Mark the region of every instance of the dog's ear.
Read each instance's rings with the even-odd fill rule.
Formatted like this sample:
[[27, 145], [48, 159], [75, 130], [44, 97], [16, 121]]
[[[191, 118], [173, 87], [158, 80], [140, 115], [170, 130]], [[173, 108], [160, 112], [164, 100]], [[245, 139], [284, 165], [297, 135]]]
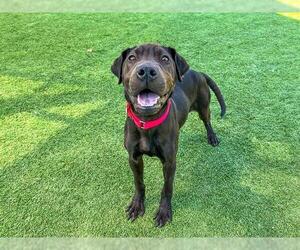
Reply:
[[178, 54], [174, 48], [169, 47], [167, 48], [171, 55], [175, 63], [176, 68], [176, 72], [178, 80], [178, 81], [182, 81], [183, 75], [189, 70], [189, 66], [185, 59], [180, 55]]
[[122, 70], [124, 61], [126, 58], [128, 54], [133, 48], [127, 48], [127, 49], [123, 51], [119, 57], [114, 60], [114, 62], [111, 67], [111, 70], [114, 75], [118, 77], [119, 81], [118, 80], [119, 85], [121, 83], [123, 79], [122, 78]]

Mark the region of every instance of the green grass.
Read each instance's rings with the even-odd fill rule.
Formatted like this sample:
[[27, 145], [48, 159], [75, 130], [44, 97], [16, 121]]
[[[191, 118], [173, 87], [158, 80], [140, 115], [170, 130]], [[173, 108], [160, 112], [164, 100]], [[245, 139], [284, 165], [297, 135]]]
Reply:
[[[0, 14], [0, 227], [0, 236], [116, 236], [204, 237], [261, 236], [299, 236], [300, 215], [299, 204], [300, 191], [299, 178], [299, 99], [300, 43], [299, 22], [274, 14], [122, 14]], [[214, 96], [212, 103], [212, 119], [213, 125], [221, 140], [221, 145], [214, 149], [206, 143], [205, 130], [195, 114], [191, 114], [181, 133], [173, 203], [174, 213], [174, 222], [162, 229], [154, 228], [152, 218], [158, 205], [160, 190], [162, 186], [162, 173], [159, 161], [154, 158], [145, 158], [146, 215], [134, 223], [127, 222], [124, 209], [130, 200], [133, 190], [133, 178], [127, 163], [127, 155], [123, 145], [123, 126], [125, 118], [125, 106], [122, 88], [110, 72], [110, 65], [123, 48], [145, 42], [157, 42], [175, 47], [187, 60], [193, 68], [208, 73], [217, 81], [224, 94], [228, 107], [228, 114], [224, 120], [219, 119], [219, 107]]]

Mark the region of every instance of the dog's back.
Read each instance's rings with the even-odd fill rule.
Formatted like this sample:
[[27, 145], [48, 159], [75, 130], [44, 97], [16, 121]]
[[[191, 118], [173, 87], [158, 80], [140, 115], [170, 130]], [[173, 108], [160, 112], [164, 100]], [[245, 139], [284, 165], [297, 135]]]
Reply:
[[185, 114], [191, 111], [203, 112], [203, 109], [209, 109], [210, 97], [210, 92], [209, 87], [214, 92], [220, 105], [221, 109], [221, 117], [225, 117], [224, 116], [226, 112], [226, 107], [224, 99], [220, 90], [216, 83], [207, 75], [193, 70], [189, 70], [184, 76], [181, 82], [177, 82], [174, 92], [172, 97], [176, 105], [179, 121], [180, 126], [182, 126], [186, 120], [187, 116], [180, 115], [181, 113]]

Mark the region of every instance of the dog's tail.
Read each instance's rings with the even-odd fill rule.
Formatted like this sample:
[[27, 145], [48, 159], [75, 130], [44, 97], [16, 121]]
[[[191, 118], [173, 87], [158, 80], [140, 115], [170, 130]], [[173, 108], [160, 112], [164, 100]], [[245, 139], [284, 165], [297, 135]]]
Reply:
[[226, 105], [222, 94], [219, 88], [215, 82], [207, 75], [203, 73], [204, 76], [207, 82], [207, 83], [212, 90], [215, 94], [220, 105], [221, 109], [221, 118], [223, 118], [226, 112]]

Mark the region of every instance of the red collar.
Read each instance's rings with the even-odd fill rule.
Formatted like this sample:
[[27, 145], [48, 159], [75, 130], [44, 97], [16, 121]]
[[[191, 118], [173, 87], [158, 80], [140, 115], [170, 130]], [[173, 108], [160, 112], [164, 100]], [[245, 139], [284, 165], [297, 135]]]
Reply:
[[167, 105], [167, 106], [163, 114], [158, 118], [154, 120], [146, 121], [142, 121], [133, 111], [130, 103], [127, 103], [127, 109], [126, 107], [128, 117], [134, 122], [136, 126], [142, 129], [147, 130], [158, 126], [162, 124], [167, 118], [170, 112], [171, 106], [171, 101], [169, 98]]

